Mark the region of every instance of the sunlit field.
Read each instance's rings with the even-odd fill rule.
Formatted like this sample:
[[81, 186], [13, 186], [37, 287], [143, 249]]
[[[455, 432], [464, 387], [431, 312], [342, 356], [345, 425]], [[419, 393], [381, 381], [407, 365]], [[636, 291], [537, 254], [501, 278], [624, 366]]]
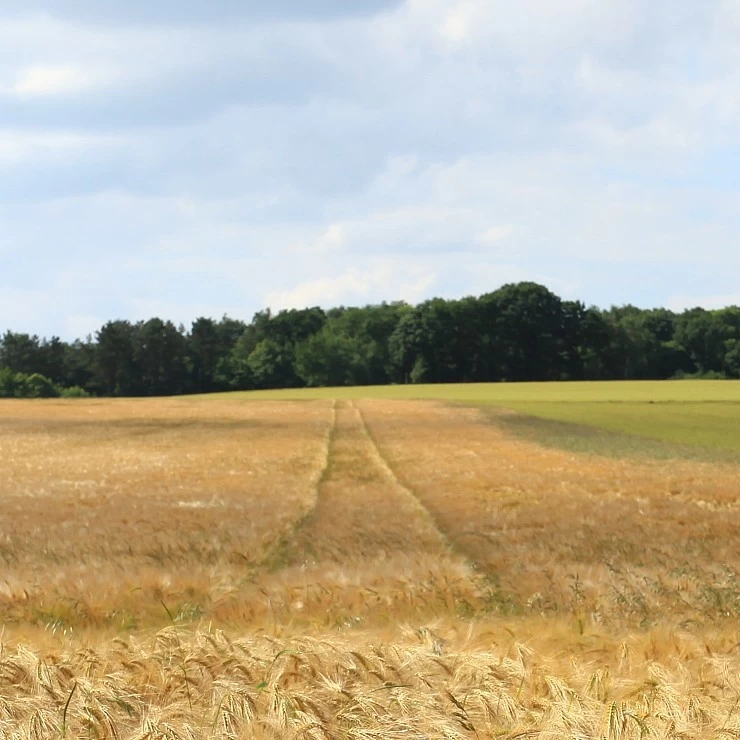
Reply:
[[[727, 450], [740, 453], [740, 381], [687, 381], [566, 382], [532, 383], [479, 383], [475, 384], [382, 386], [369, 388], [327, 388], [266, 391], [241, 395], [249, 398], [298, 400], [339, 398], [348, 399], [370, 398], [403, 400], [422, 399], [508, 408], [533, 417], [596, 427], [614, 432], [648, 437], [675, 444], [705, 447], [711, 450]], [[560, 433], [570, 431], [561, 427]]]
[[302, 391], [148, 400], [6, 401], [0, 409], [0, 737], [235, 738], [643, 738], [740, 737], [740, 628], [740, 474], [739, 383], [649, 383], [473, 386]]

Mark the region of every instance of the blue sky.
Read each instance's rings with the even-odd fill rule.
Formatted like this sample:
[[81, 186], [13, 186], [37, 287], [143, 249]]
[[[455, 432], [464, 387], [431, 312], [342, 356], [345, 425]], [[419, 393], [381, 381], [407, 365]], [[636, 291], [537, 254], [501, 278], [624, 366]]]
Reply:
[[343, 0], [116, 0], [0, 0], [0, 327], [71, 338], [89, 333], [110, 318], [144, 319], [156, 315], [187, 324], [198, 315], [250, 317], [255, 310], [459, 296], [486, 292], [517, 279], [543, 282], [560, 295], [602, 306], [621, 304], [716, 307], [740, 301], [740, 7], [736, 0]]

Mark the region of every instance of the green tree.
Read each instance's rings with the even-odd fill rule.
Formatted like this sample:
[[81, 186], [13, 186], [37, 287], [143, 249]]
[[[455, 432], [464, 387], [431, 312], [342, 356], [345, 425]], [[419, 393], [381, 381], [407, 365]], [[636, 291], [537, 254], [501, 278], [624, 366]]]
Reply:
[[318, 307], [297, 310], [293, 309], [282, 311], [272, 317], [267, 326], [267, 335], [263, 338], [268, 338], [285, 347], [294, 347], [320, 331], [326, 320], [326, 316], [323, 310]]
[[420, 314], [414, 309], [402, 316], [389, 339], [389, 365], [393, 378], [397, 382], [405, 384], [419, 381], [420, 373], [415, 373], [412, 381], [412, 372], [423, 350], [425, 343], [423, 322]]
[[493, 314], [493, 326], [486, 327], [492, 336], [492, 344], [496, 349], [498, 365], [502, 379], [513, 381], [556, 380], [561, 376], [563, 369], [561, 336], [563, 323], [562, 301], [544, 286], [529, 281], [504, 286], [486, 297]]
[[726, 350], [724, 360], [725, 373], [728, 377], [735, 378], [740, 378], [740, 340], [734, 338], [726, 341], [725, 348]]
[[8, 368], [15, 373], [30, 374], [37, 372], [42, 362], [39, 336], [6, 331], [0, 340], [0, 367]]
[[54, 336], [50, 339], [43, 339], [40, 343], [38, 353], [38, 361], [34, 368], [34, 372], [41, 374], [56, 384], [63, 384], [66, 379], [66, 367], [65, 362], [67, 355], [67, 344], [58, 337]]
[[193, 322], [188, 340], [190, 358], [192, 369], [192, 387], [196, 392], [205, 393], [212, 391], [217, 388], [216, 376], [220, 361], [226, 355], [228, 350], [219, 334], [216, 323], [213, 319], [200, 317]]
[[137, 326], [134, 339], [134, 363], [140, 374], [138, 384], [144, 395], [172, 395], [180, 393], [184, 390], [186, 375], [187, 342], [182, 332], [177, 329], [171, 321], [164, 321], [158, 318], [154, 318]]
[[0, 367], [0, 398], [12, 398], [16, 396], [17, 381], [16, 374], [10, 368], [4, 367]]
[[329, 322], [323, 329], [299, 344], [296, 350], [296, 371], [306, 385], [317, 387], [367, 384], [371, 378], [367, 358], [363, 353], [370, 348], [356, 338], [352, 338], [333, 329]]
[[271, 339], [263, 339], [249, 355], [247, 363], [252, 375], [254, 386], [261, 389], [293, 387], [296, 383], [296, 377], [292, 354], [282, 345]]
[[339, 351], [348, 357], [347, 377], [344, 382], [351, 384], [367, 384], [382, 385], [394, 380], [394, 370], [391, 358], [390, 339], [402, 315], [413, 310], [408, 305], [398, 302], [370, 306], [346, 308], [342, 307], [331, 309], [327, 314], [326, 322], [323, 327], [315, 336], [324, 338], [319, 340], [330, 343], [335, 357]]
[[104, 391], [96, 378], [96, 363], [97, 347], [90, 336], [83, 340], [77, 340], [65, 345], [63, 364], [64, 368], [64, 377], [60, 384], [65, 387], [77, 387], [93, 393], [100, 393]]
[[255, 388], [255, 379], [249, 359], [255, 348], [250, 331], [246, 330], [238, 340], [228, 356], [222, 359], [217, 369], [217, 375], [220, 384], [225, 384], [230, 390], [249, 390]]
[[702, 308], [695, 308], [686, 311], [678, 317], [676, 324], [675, 339], [690, 357], [696, 371], [702, 373], [723, 371], [726, 352], [726, 342], [729, 337], [721, 317], [715, 312], [708, 311]]
[[19, 374], [19, 381], [16, 388], [16, 395], [26, 398], [49, 398], [58, 397], [60, 393], [56, 385], [48, 378], [38, 373], [33, 373], [29, 375]]
[[136, 366], [134, 348], [136, 329], [127, 320], [107, 321], [96, 334], [96, 344], [95, 363], [97, 382], [105, 395], [114, 396], [135, 395], [139, 390], [139, 373]]

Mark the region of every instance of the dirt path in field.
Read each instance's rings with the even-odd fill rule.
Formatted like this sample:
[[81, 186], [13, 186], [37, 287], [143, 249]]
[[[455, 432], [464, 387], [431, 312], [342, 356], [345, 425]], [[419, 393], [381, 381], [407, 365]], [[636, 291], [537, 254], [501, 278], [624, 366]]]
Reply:
[[378, 558], [403, 553], [442, 553], [450, 549], [447, 540], [437, 527], [431, 515], [409, 489], [398, 480], [382, 456], [369, 433], [361, 412], [352, 401], [337, 403], [335, 425], [329, 443], [326, 467], [318, 483], [316, 506], [297, 527], [293, 540], [288, 546], [287, 559], [292, 562]]

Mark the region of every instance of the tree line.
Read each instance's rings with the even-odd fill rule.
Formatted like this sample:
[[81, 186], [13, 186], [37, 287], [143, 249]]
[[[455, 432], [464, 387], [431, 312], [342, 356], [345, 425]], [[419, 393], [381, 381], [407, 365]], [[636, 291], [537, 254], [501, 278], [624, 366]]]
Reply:
[[71, 342], [8, 331], [0, 339], [0, 397], [81, 396], [150, 396], [237, 390], [323, 386], [510, 381], [661, 379], [684, 377], [740, 378], [740, 306], [711, 310], [695, 308], [678, 313], [663, 308], [642, 309], [629, 305], [604, 310], [560, 298], [541, 284], [521, 281], [480, 296], [456, 300], [432, 299], [415, 306], [400, 302], [364, 306], [257, 312], [249, 323], [233, 318], [197, 318], [189, 329], [158, 318], [133, 323], [126, 320], [107, 321], [93, 336]]

